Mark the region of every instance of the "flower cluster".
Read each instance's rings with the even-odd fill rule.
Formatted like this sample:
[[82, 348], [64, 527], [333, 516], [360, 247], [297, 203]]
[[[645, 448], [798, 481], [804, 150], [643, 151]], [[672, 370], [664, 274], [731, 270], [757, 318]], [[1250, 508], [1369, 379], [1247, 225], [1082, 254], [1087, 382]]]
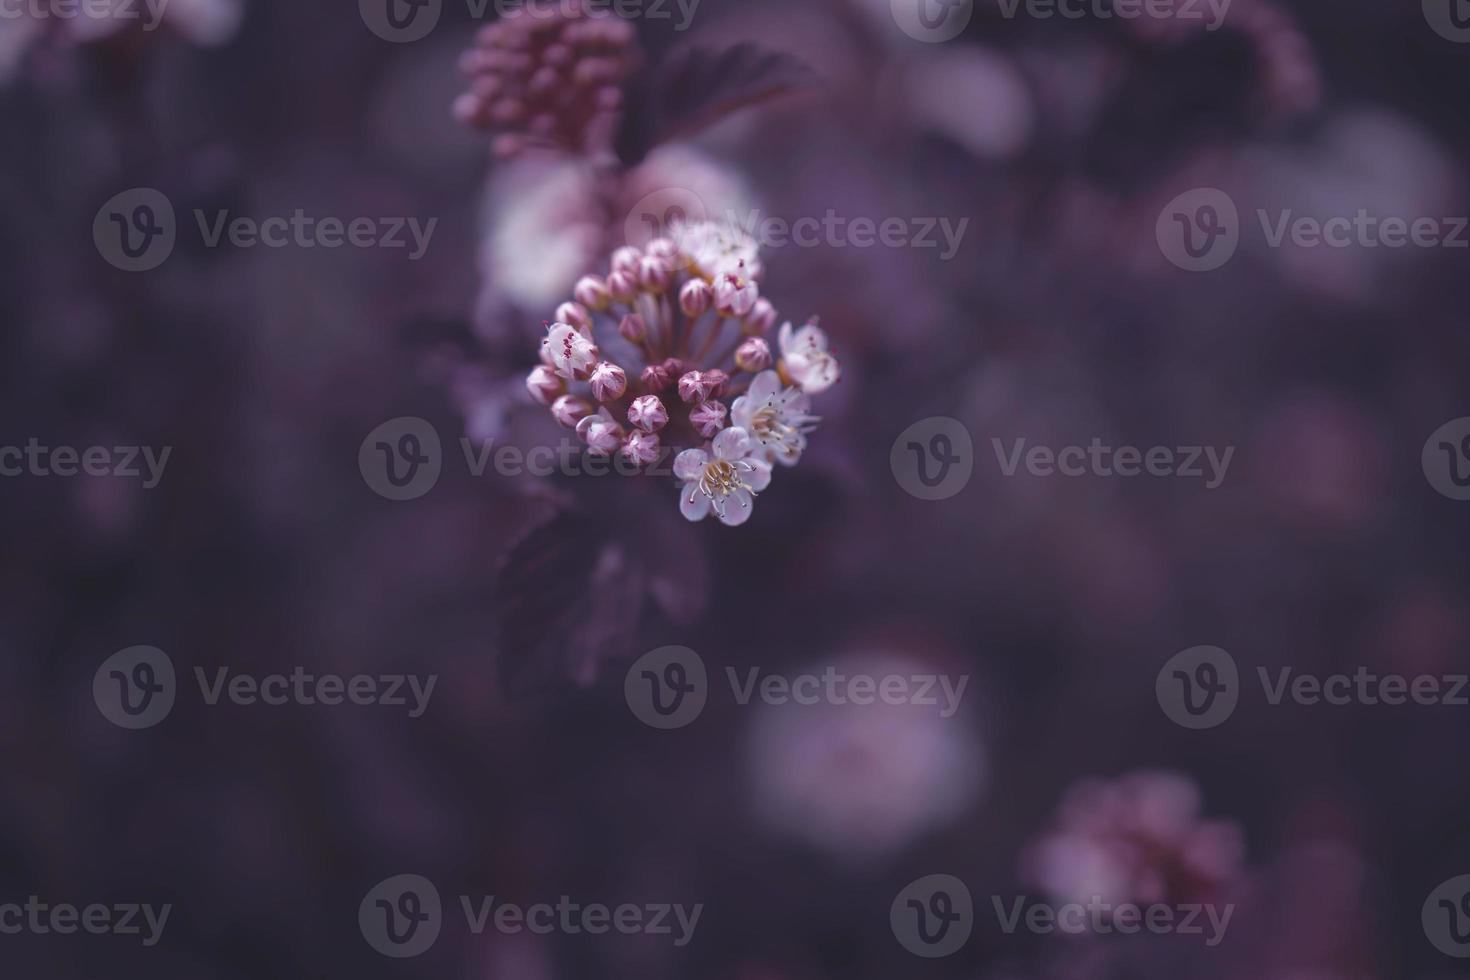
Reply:
[[1085, 901], [1096, 896], [1115, 903], [1130, 902], [1143, 904], [1213, 895], [1238, 875], [1245, 850], [1240, 829], [1231, 821], [1202, 819], [1199, 792], [1193, 781], [1174, 772], [1138, 771], [1112, 781], [1087, 779], [1067, 793], [1051, 830], [1034, 845], [1023, 860], [1023, 875], [1029, 883], [1064, 901]]
[[810, 396], [826, 390], [840, 378], [840, 366], [815, 320], [795, 330], [789, 322], [778, 330], [776, 353], [767, 338], [778, 312], [759, 290], [760, 264], [755, 242], [737, 230], [701, 224], [678, 227], [671, 238], [654, 239], [643, 249], [627, 246], [612, 253], [608, 276], [586, 276], [576, 283], [573, 299], [559, 306], [541, 347], [541, 364], [526, 378], [529, 392], [562, 426], [574, 429], [593, 455], [618, 455], [642, 468], [679, 449], [673, 472], [682, 485], [679, 509], [692, 522], [713, 514], [725, 525], [742, 525], [750, 516], [754, 499], [771, 481], [773, 465], [793, 466], [799, 461], [818, 419], [810, 413]]
[[469, 125], [499, 134], [492, 147], [498, 156], [511, 158], [531, 146], [545, 146], [583, 154], [608, 147], [623, 105], [622, 86], [638, 65], [639, 56], [634, 29], [624, 20], [603, 11], [593, 11], [586, 0], [534, 0], [512, 10], [479, 32], [475, 46], [462, 56], [461, 69], [471, 78], [470, 89], [456, 100], [453, 109], [456, 118]]

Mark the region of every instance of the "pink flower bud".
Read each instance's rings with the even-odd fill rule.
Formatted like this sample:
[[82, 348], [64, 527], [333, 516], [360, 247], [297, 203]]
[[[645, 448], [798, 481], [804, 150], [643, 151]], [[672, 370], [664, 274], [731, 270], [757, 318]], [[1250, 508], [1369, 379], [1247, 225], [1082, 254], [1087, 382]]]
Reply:
[[619, 449], [624, 437], [624, 431], [604, 406], [597, 414], [587, 416], [577, 423], [576, 432], [587, 445], [590, 453], [599, 456], [610, 456]]
[[690, 413], [690, 420], [697, 432], [704, 438], [713, 438], [721, 429], [725, 428], [728, 415], [728, 408], [718, 400], [710, 399], [692, 409]]
[[615, 271], [608, 278], [607, 283], [609, 294], [614, 301], [626, 304], [632, 301], [637, 291], [637, 282], [634, 274], [623, 271]]
[[642, 431], [636, 431], [629, 435], [623, 444], [620, 451], [624, 458], [636, 466], [645, 466], [650, 465], [657, 461], [661, 453], [660, 437], [650, 432]]
[[668, 288], [672, 281], [672, 264], [666, 260], [646, 255], [640, 262], [638, 273], [639, 284], [644, 290], [652, 292], [660, 292]]
[[574, 288], [574, 297], [576, 301], [591, 310], [604, 311], [608, 306], [611, 299], [606, 281], [596, 276], [585, 276], [578, 280]]
[[678, 384], [678, 391], [680, 398], [686, 403], [695, 404], [705, 401], [711, 394], [711, 386], [703, 372], [691, 371], [680, 377]]
[[689, 317], [696, 318], [702, 315], [710, 309], [713, 301], [713, 290], [704, 280], [696, 278], [686, 283], [680, 292], [679, 299], [681, 310]]
[[642, 256], [641, 250], [631, 246], [624, 246], [615, 250], [612, 254], [610, 263], [611, 271], [625, 273], [636, 276]]
[[574, 430], [580, 422], [591, 415], [595, 410], [595, 406], [587, 399], [579, 396], [563, 395], [552, 404], [551, 411], [554, 418], [562, 426]]
[[709, 389], [711, 398], [722, 394], [725, 386], [729, 380], [729, 376], [723, 371], [716, 368], [703, 373], [703, 379]]
[[737, 351], [735, 357], [736, 364], [742, 370], [753, 373], [757, 373], [766, 369], [770, 366], [772, 357], [769, 345], [765, 340], [759, 337], [752, 337], [742, 342]]
[[742, 332], [750, 335], [757, 336], [767, 333], [775, 324], [777, 317], [777, 312], [772, 304], [764, 298], [760, 298], [756, 302], [742, 324]]
[[654, 395], [644, 395], [633, 400], [628, 412], [628, 422], [646, 432], [655, 432], [663, 428], [668, 423], [668, 413], [661, 399]]
[[592, 323], [588, 310], [579, 303], [570, 302], [559, 305], [554, 316], [558, 322], [569, 324], [575, 327], [580, 331], [586, 332], [590, 330]]
[[662, 365], [650, 365], [644, 369], [640, 376], [640, 380], [644, 388], [651, 392], [657, 393], [666, 390], [673, 381], [673, 375]]
[[623, 395], [627, 387], [627, 379], [624, 369], [614, 363], [603, 361], [592, 370], [589, 381], [594, 397], [603, 402], [616, 400]]
[[619, 325], [619, 333], [625, 339], [634, 344], [642, 344], [646, 338], [647, 334], [646, 324], [643, 317], [637, 314], [631, 314], [623, 317]]
[[527, 389], [536, 403], [549, 406], [557, 398], [566, 392], [565, 382], [549, 367], [543, 365], [532, 369], [526, 380]]

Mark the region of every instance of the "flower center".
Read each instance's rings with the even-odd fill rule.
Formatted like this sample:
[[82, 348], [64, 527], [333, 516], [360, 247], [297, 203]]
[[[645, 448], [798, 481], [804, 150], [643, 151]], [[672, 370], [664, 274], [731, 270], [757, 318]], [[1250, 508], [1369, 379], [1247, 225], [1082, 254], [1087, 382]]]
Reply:
[[721, 499], [740, 489], [744, 484], [736, 467], [728, 461], [716, 460], [706, 465], [699, 481], [699, 491], [713, 500]]

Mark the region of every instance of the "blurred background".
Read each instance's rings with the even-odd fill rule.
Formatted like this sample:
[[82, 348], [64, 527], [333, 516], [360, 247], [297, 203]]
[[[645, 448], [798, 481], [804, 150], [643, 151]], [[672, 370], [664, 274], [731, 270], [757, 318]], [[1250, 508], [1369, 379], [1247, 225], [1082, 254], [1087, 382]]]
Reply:
[[[388, 39], [366, 1], [171, 0], [155, 30], [87, 24], [40, 0], [0, 17], [0, 446], [170, 448], [161, 479], [21, 470], [0, 478], [0, 902], [173, 904], [161, 942], [114, 935], [0, 934], [7, 976], [77, 977], [832, 978], [836, 977], [1434, 979], [1463, 974], [1430, 925], [1434, 889], [1470, 869], [1467, 706], [1270, 703], [1256, 674], [1452, 676], [1467, 671], [1467, 504], [1439, 489], [1426, 439], [1466, 412], [1465, 231], [1456, 246], [1273, 243], [1257, 216], [1433, 218], [1448, 233], [1467, 212], [1469, 49], [1450, 4], [1233, 0], [1220, 21], [1122, 16], [1100, 0], [1074, 19], [992, 0], [919, 9], [906, 0], [711, 0], [630, 18], [643, 69], [626, 87], [617, 163], [507, 147], [451, 111], [468, 84], [460, 60], [496, 12], [448, 0], [423, 37]], [[672, 480], [474, 475], [459, 441], [532, 447], [564, 438], [524, 390], [546, 322], [582, 273], [602, 273], [631, 216], [674, 188], [725, 214], [966, 225], [954, 247], [783, 244], [763, 249], [762, 294], [797, 324], [818, 314], [844, 366], [801, 467], [782, 472], [743, 528], [682, 520]], [[459, 913], [458, 895], [514, 902], [703, 903], [691, 942], [658, 935], [473, 932]], [[1226, 937], [1002, 930], [992, 903], [1093, 897], [1232, 906]], [[422, 716], [386, 706], [206, 703], [194, 672], [437, 676]], [[210, 244], [192, 215], [289, 216], [436, 220], [426, 250]], [[725, 673], [967, 677], [956, 712], [917, 705], [739, 703]], [[1000, 465], [1018, 438], [1039, 446], [1234, 447], [1224, 479], [1041, 475]], [[385, 958], [363, 936], [358, 906], [383, 879], [410, 872], [435, 883], [446, 908], [438, 942], [415, 959]], [[165, 651], [179, 675], [172, 714], [136, 732], [110, 722], [92, 691], [104, 660], [138, 644]], [[674, 731], [645, 725], [624, 694], [630, 664], [667, 644], [696, 650], [709, 675], [705, 710]], [[1223, 648], [1239, 667], [1239, 704], [1223, 724], [1194, 730], [1172, 721], [1155, 685], [1171, 656], [1202, 644]], [[969, 941], [934, 960], [908, 950], [889, 911], [908, 884], [933, 873], [957, 877], [974, 898]], [[377, 493], [358, 456], [368, 434], [399, 417], [423, 418], [444, 444], [438, 483], [411, 501]], [[130, 272], [94, 231], [109, 201], [138, 187], [157, 190], [176, 214], [173, 250], [154, 268]], [[905, 490], [900, 435], [942, 416], [971, 436], [969, 481], [938, 501]], [[1196, 189], [1219, 190], [1237, 207], [1238, 243], [1195, 272], [1167, 240], [1175, 201], [1205, 229]], [[714, 105], [725, 85], [762, 97], [655, 140], [651, 121], [692, 92]], [[683, 58], [709, 70], [672, 80], [656, 71]]]

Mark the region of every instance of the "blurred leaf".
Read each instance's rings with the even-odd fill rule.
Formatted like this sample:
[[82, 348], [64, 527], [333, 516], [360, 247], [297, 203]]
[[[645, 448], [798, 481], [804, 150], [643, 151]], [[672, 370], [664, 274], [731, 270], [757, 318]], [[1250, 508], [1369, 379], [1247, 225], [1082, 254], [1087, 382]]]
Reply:
[[[805, 63], [791, 55], [765, 48], [751, 41], [720, 48], [705, 44], [689, 45], [676, 50], [657, 70], [634, 81], [628, 102], [636, 109], [628, 114], [617, 148], [625, 163], [635, 165], [660, 143], [693, 135], [737, 111], [807, 88], [812, 84], [813, 73]], [[653, 106], [652, 111], [638, 111], [637, 106]]]

